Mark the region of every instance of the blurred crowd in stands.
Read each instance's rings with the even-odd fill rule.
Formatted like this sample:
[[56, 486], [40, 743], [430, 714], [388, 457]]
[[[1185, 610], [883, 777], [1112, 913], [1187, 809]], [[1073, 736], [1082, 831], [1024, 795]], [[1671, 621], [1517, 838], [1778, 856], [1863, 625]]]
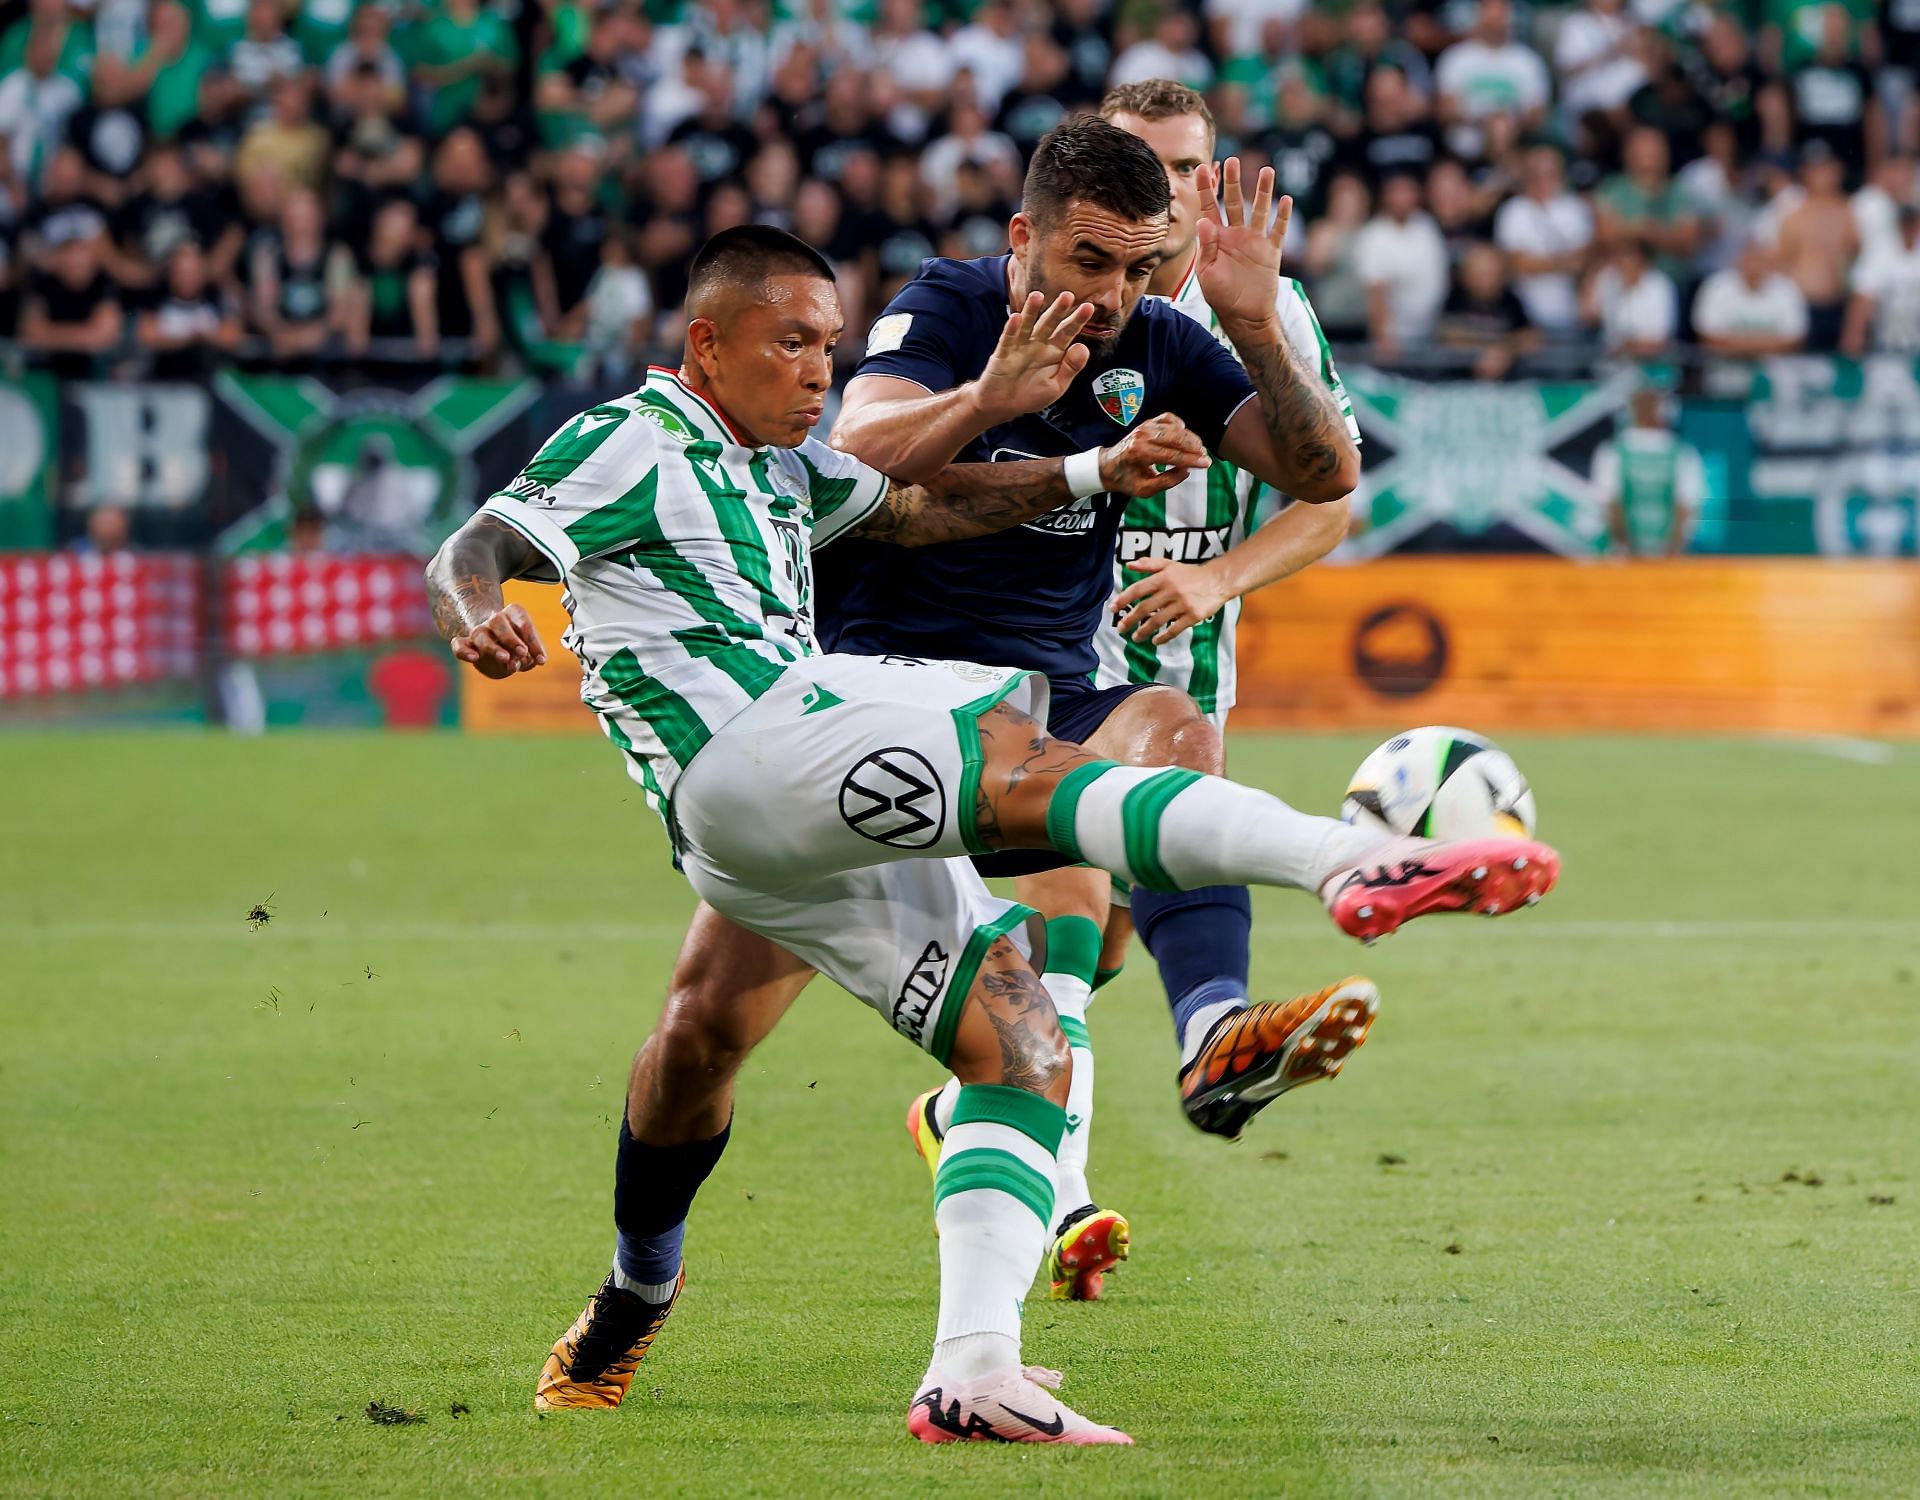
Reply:
[[823, 249], [841, 270], [851, 339], [926, 256], [998, 253], [1031, 143], [1113, 84], [1165, 75], [1205, 90], [1219, 123], [1219, 152], [1273, 165], [1297, 204], [1288, 268], [1306, 281], [1329, 334], [1389, 362], [1448, 348], [1491, 379], [1537, 349], [1572, 348], [1651, 358], [1687, 341], [1737, 356], [1801, 350], [1920, 351], [1919, 1], [1591, 0], [1568, 9], [1494, 0], [894, 0], [14, 0], [0, 8], [0, 331], [57, 374], [190, 376], [230, 360], [277, 368], [398, 365], [616, 375], [676, 343], [688, 263], [707, 233], [749, 219], [785, 225]]

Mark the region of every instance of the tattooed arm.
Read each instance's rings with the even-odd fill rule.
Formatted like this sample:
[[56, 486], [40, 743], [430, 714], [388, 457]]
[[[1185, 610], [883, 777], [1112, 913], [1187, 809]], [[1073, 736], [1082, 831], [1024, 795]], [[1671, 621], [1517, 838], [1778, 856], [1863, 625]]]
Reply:
[[469, 663], [488, 678], [503, 678], [544, 665], [547, 653], [524, 607], [503, 603], [502, 582], [526, 574], [542, 561], [537, 551], [521, 533], [484, 510], [477, 513], [440, 547], [425, 572], [434, 623], [457, 659]]
[[1292, 211], [1291, 198], [1274, 199], [1274, 170], [1261, 168], [1251, 206], [1245, 201], [1238, 158], [1229, 158], [1218, 185], [1211, 167], [1201, 166], [1196, 271], [1201, 288], [1253, 384], [1257, 400], [1243, 404], [1229, 424], [1218, 452], [1272, 487], [1303, 501], [1318, 503], [1340, 499], [1355, 489], [1360, 473], [1359, 453], [1326, 386], [1294, 356], [1281, 326], [1277, 305], [1281, 253]]
[[[986, 464], [950, 464], [921, 485], [892, 482], [881, 504], [848, 534], [913, 547], [987, 535], [1031, 520], [1072, 501], [1061, 458]], [[1133, 496], [1158, 494], [1180, 482], [1190, 470], [1211, 464], [1199, 439], [1172, 414], [1163, 414], [1141, 424], [1118, 443], [1101, 450], [1100, 479], [1108, 491]]]
[[1274, 318], [1261, 324], [1236, 325], [1221, 321], [1255, 388], [1256, 399], [1245, 404], [1228, 425], [1220, 447], [1221, 456], [1249, 471], [1271, 487], [1310, 503], [1344, 499], [1358, 484], [1360, 465], [1358, 450], [1329, 388], [1296, 358]]

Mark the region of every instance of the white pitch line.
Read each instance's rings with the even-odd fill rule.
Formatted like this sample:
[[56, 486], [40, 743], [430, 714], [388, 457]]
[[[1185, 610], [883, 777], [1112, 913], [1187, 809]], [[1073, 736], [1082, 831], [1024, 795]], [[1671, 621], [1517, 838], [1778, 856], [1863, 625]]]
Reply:
[[1878, 741], [1842, 736], [1816, 735], [1812, 736], [1790, 736], [1770, 738], [1762, 742], [1776, 748], [1802, 751], [1867, 765], [1888, 765], [1896, 758], [1893, 746]]
[[[559, 944], [595, 942], [677, 941], [685, 932], [684, 924], [570, 923], [322, 923], [277, 921], [264, 930], [251, 931], [238, 916], [231, 921], [147, 922], [57, 921], [0, 924], [0, 941], [228, 941], [270, 947], [276, 940]], [[1420, 935], [1537, 940], [1743, 940], [1845, 938], [1920, 941], [1920, 919], [1804, 918], [1721, 920], [1551, 920], [1522, 916], [1491, 925], [1475, 922], [1422, 923], [1410, 930]], [[1262, 923], [1255, 928], [1262, 936], [1295, 939], [1327, 934], [1326, 924]]]

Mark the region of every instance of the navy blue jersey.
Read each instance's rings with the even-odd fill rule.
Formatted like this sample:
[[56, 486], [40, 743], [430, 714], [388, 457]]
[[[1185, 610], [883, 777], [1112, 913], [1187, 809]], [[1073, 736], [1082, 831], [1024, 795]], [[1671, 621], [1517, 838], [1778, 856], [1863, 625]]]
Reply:
[[[1124, 499], [1103, 494], [1070, 503], [1032, 522], [990, 536], [914, 549], [848, 539], [820, 554], [818, 583], [822, 643], [828, 650], [877, 655], [890, 653], [963, 659], [1038, 670], [1053, 676], [1085, 676], [1097, 666], [1093, 640], [1113, 586], [1113, 562]], [[1204, 327], [1162, 300], [1141, 299], [1111, 353], [1096, 356], [1053, 407], [990, 429], [959, 452], [958, 462], [988, 462], [1063, 457], [1112, 443], [1139, 421], [1168, 410], [1176, 414], [1214, 451], [1229, 420], [1253, 390], [1245, 371]], [[1008, 255], [968, 261], [929, 259], [874, 324], [868, 352], [855, 373], [903, 377], [936, 392], [953, 389], [982, 374], [1008, 317]]]

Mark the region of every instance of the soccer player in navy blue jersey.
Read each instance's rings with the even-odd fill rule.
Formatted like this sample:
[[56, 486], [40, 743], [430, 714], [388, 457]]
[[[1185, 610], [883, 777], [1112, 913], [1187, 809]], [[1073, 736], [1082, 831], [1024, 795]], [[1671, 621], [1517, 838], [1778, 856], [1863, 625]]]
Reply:
[[[1167, 238], [1170, 195], [1164, 166], [1144, 142], [1095, 117], [1063, 124], [1037, 147], [1010, 235], [1012, 254], [969, 262], [932, 260], [876, 322], [833, 435], [835, 445], [902, 477], [936, 472], [953, 459], [1031, 454], [1066, 458], [1075, 501], [986, 547], [963, 542], [916, 549], [849, 547], [843, 564], [821, 555], [821, 636], [830, 649], [874, 655], [974, 660], [1044, 671], [1051, 687], [1050, 731], [1122, 763], [1222, 772], [1221, 735], [1183, 692], [1163, 686], [1093, 687], [1095, 633], [1109, 598], [1121, 501], [1103, 492], [1098, 447], [1165, 412], [1177, 417], [1222, 457], [1301, 501], [1271, 524], [1300, 529], [1313, 556], [1334, 544], [1360, 464], [1342, 413], [1310, 364], [1287, 345], [1273, 310], [1289, 200], [1274, 204], [1271, 172], [1265, 171], [1248, 205], [1236, 160], [1206, 174], [1198, 274], [1239, 358], [1182, 312], [1142, 298]], [[1243, 887], [1216, 887], [1182, 893], [1135, 891], [1134, 916], [1168, 990], [1180, 1047], [1182, 1104], [1197, 1127], [1231, 1137], [1286, 1088], [1332, 1075], [1362, 1038], [1376, 1000], [1365, 981], [1276, 1004], [1249, 1004], [1250, 903]], [[1019, 899], [1048, 917], [1045, 983], [1074, 1049], [1075, 1074], [1048, 1274], [1055, 1295], [1091, 1299], [1130, 1242], [1125, 1218], [1093, 1205], [1084, 1174], [1093, 1077], [1084, 1016], [1112, 891], [1107, 877], [1042, 855], [987, 862], [988, 873], [1021, 874]], [[792, 967], [773, 945], [702, 912], [674, 978], [672, 1007], [681, 1014], [722, 1016], [739, 995], [759, 993]], [[1077, 309], [1088, 319], [1068, 357], [1072, 376], [1063, 393], [1035, 413], [991, 354], [1007, 329]], [[907, 1122], [931, 1167], [954, 1099], [950, 1089], [916, 1099]]]
[[[1307, 559], [1325, 554], [1342, 536], [1360, 459], [1338, 404], [1302, 352], [1290, 349], [1274, 312], [1287, 201], [1274, 220], [1271, 174], [1263, 172], [1248, 211], [1236, 162], [1228, 162], [1217, 203], [1209, 168], [1198, 275], [1240, 359], [1192, 318], [1145, 294], [1168, 234], [1167, 172], [1150, 147], [1104, 121], [1084, 119], [1059, 128], [1036, 149], [1006, 255], [968, 261], [930, 260], [877, 319], [834, 430], [834, 444], [894, 473], [935, 472], [948, 461], [1077, 456], [1138, 421], [1171, 411], [1215, 453], [1302, 501], [1269, 524], [1298, 533]], [[1045, 671], [1052, 687], [1049, 730], [1123, 762], [1224, 771], [1222, 736], [1185, 692], [1159, 685], [1095, 686], [1095, 636], [1113, 590], [1113, 559], [1124, 503], [1092, 486], [1072, 506], [991, 537], [912, 551], [861, 543], [822, 563], [822, 620], [830, 650], [977, 659]], [[1167, 988], [1181, 1051], [1183, 1101], [1194, 1124], [1232, 1136], [1277, 1092], [1292, 1019], [1284, 1006], [1248, 1008], [1251, 908], [1244, 887], [1133, 893], [1133, 916]], [[1037, 872], [1033, 856], [1002, 857], [983, 863], [990, 873], [1019, 874], [1017, 898], [1050, 919], [1046, 983], [1073, 1046], [1074, 1078], [1048, 1274], [1056, 1296], [1092, 1299], [1131, 1237], [1124, 1217], [1095, 1205], [1085, 1177], [1093, 1098], [1093, 1056], [1085, 1021], [1112, 890], [1104, 873], [1075, 867]], [[1087, 361], [1065, 396], [1040, 413], [1016, 413], [986, 367], [1010, 309], [1079, 303], [1095, 309], [1080, 341]], [[907, 1123], [931, 1166], [955, 1089], [916, 1099]]]

